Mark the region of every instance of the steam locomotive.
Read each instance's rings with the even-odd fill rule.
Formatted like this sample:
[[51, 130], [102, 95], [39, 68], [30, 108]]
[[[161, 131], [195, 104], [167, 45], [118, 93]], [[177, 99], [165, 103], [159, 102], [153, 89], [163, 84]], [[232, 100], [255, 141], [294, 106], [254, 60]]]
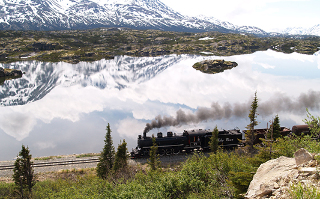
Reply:
[[[185, 152], [187, 153], [196, 150], [209, 150], [209, 142], [212, 135], [212, 131], [208, 130], [200, 129], [194, 130], [185, 130], [181, 135], [177, 135], [171, 132], [167, 132], [167, 136], [163, 136], [161, 132], [157, 133], [155, 140], [158, 147], [158, 154], [162, 155], [166, 155], [177, 154], [181, 152]], [[219, 131], [218, 137], [219, 145], [221, 145], [225, 148], [235, 148], [240, 144], [238, 140], [242, 140], [243, 135], [239, 129], [233, 129], [231, 130], [225, 130]], [[131, 154], [131, 158], [137, 158], [149, 155], [150, 148], [154, 145], [151, 137], [147, 137], [145, 132], [142, 137], [140, 134], [138, 137], [138, 144], [136, 148], [132, 150]]]
[[[196, 150], [203, 150], [205, 151], [210, 149], [209, 144], [210, 139], [212, 136], [212, 130], [196, 129], [193, 130], [186, 130], [180, 135], [173, 134], [172, 132], [167, 132], [167, 136], [163, 136], [162, 132], [157, 133], [157, 137], [155, 138], [158, 149], [157, 153], [161, 155], [166, 155], [177, 154], [183, 152], [187, 153]], [[232, 149], [242, 144], [243, 136], [246, 132], [246, 129], [242, 132], [237, 127], [236, 129], [226, 130], [219, 131], [218, 137], [219, 145], [226, 149]], [[136, 148], [132, 150], [131, 154], [131, 158], [137, 158], [147, 156], [149, 156], [150, 149], [153, 145], [152, 137], [146, 137], [146, 132], [144, 132], [143, 136], [139, 135], [138, 138], [138, 144]], [[296, 125], [292, 127], [292, 131], [285, 127], [280, 127], [280, 132], [282, 136], [288, 136], [294, 134], [299, 136], [303, 134], [310, 134], [308, 125]], [[268, 129], [254, 129], [256, 135], [254, 142], [256, 144], [261, 142], [260, 138], [266, 138], [266, 133]]]

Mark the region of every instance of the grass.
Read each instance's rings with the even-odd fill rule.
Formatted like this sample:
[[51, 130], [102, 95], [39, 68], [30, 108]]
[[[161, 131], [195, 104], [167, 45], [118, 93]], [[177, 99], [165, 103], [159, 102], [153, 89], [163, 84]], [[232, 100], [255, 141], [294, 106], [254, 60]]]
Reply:
[[99, 153], [88, 153], [84, 154], [76, 155], [76, 158], [90, 157], [100, 156], [99, 155], [101, 154]]
[[49, 160], [56, 159], [60, 159], [63, 157], [61, 156], [47, 156], [45, 157], [37, 157], [33, 159], [36, 160]]
[[318, 191], [316, 187], [312, 187], [305, 185], [303, 185], [300, 181], [298, 184], [294, 184], [292, 185], [290, 190], [289, 191], [291, 197], [295, 199], [320, 199], [320, 194], [319, 189]]

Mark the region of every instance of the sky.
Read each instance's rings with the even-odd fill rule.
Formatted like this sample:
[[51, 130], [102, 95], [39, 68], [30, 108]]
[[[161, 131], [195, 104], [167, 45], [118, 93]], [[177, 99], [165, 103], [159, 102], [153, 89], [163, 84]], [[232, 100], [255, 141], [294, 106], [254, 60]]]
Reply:
[[255, 26], [269, 32], [290, 27], [295, 27], [310, 28], [320, 23], [320, 14], [319, 10], [320, 6], [320, 0], [198, 0], [194, 1], [176, 0], [160, 0], [165, 4], [176, 11], [177, 11], [184, 15], [193, 16], [203, 15], [216, 18], [223, 21], [227, 21], [239, 26], [246, 25]]

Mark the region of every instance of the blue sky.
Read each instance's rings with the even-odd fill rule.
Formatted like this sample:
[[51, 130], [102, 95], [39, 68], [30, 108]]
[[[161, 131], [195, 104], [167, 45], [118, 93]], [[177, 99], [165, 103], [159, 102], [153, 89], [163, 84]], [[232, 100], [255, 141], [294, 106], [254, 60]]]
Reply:
[[259, 27], [266, 31], [272, 31], [278, 29], [283, 29], [289, 27], [297, 27], [310, 28], [315, 25], [320, 24], [320, 0], [200, 0], [194, 1], [172, 0], [160, 0], [168, 6], [184, 15], [195, 16], [200, 15], [211, 16], [221, 20], [230, 22], [236, 25], [250, 25]]

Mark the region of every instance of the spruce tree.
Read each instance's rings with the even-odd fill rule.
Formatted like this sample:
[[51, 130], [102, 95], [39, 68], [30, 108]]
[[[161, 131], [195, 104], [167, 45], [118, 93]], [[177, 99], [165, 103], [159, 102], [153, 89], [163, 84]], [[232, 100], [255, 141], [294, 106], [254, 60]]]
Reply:
[[[268, 138], [272, 139], [272, 141], [276, 140], [277, 138], [281, 137], [281, 132], [280, 132], [281, 130], [279, 116], [277, 115], [276, 114], [275, 118], [274, 118], [270, 128], [270, 132], [269, 133]], [[271, 135], [272, 132], [272, 137]]]
[[14, 166], [13, 173], [14, 171], [13, 177], [15, 184], [19, 187], [21, 196], [23, 199], [23, 194], [24, 190], [27, 190], [30, 195], [32, 191], [32, 188], [35, 184], [34, 171], [32, 166], [33, 162], [31, 160], [32, 156], [30, 152], [29, 148], [22, 145], [22, 148], [14, 164]]
[[248, 144], [249, 145], [251, 149], [253, 149], [254, 141], [256, 137], [256, 135], [254, 131], [254, 127], [259, 124], [258, 123], [256, 119], [258, 114], [257, 111], [258, 105], [257, 92], [255, 92], [255, 95], [253, 100], [251, 104], [251, 108], [250, 112], [248, 116], [250, 120], [250, 124], [245, 127], [249, 130], [247, 130], [245, 136], [246, 140], [246, 144]]
[[102, 152], [101, 153], [99, 160], [99, 162], [96, 169], [97, 171], [97, 176], [98, 176], [103, 179], [106, 179], [108, 174], [111, 170], [113, 165], [114, 157], [115, 152], [111, 135], [111, 131], [109, 123], [108, 124], [106, 129], [107, 131], [105, 138], [105, 144]]
[[115, 159], [113, 167], [114, 172], [119, 170], [127, 167], [127, 158], [128, 160], [127, 151], [127, 144], [124, 139], [122, 144], [121, 142], [118, 146], [117, 151], [115, 155]]
[[150, 158], [147, 162], [151, 168], [152, 171], [154, 171], [160, 166], [160, 162], [159, 157], [157, 153], [158, 147], [156, 143], [156, 138], [154, 137], [152, 137], [153, 146], [150, 147], [150, 151], [149, 154]]
[[210, 148], [213, 153], [216, 153], [218, 150], [219, 145], [218, 147], [219, 142], [218, 137], [219, 132], [217, 126], [216, 126], [213, 131], [212, 134], [211, 138], [210, 139], [210, 143], [209, 141]]

